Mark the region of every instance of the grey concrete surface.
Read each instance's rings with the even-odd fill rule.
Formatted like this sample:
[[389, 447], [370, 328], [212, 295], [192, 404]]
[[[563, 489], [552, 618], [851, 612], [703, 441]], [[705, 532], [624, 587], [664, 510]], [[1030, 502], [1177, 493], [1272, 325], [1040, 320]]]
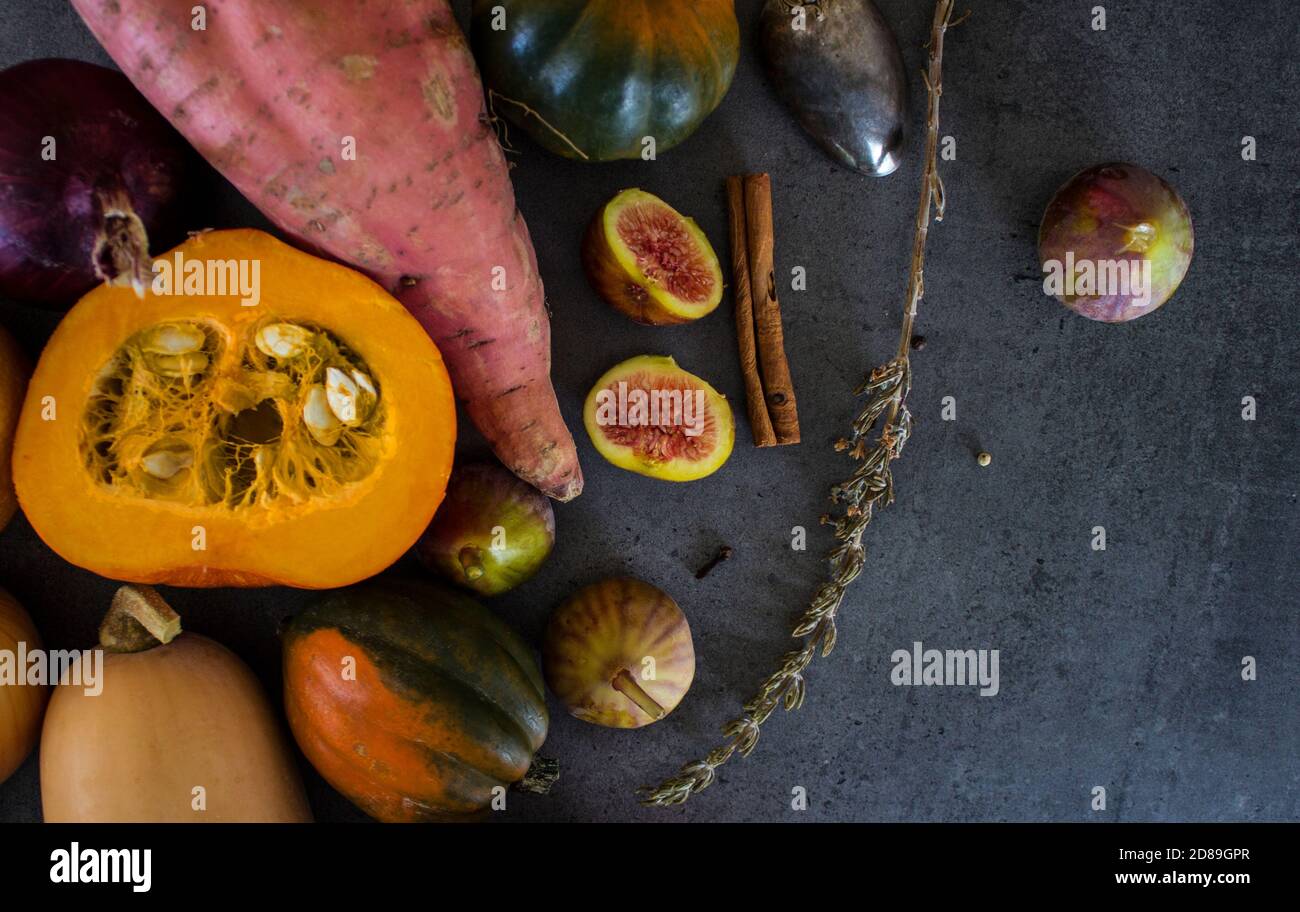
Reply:
[[[919, 330], [929, 342], [914, 358], [916, 432], [895, 473], [899, 499], [868, 530], [869, 564], [842, 611], [838, 649], [811, 669], [805, 708], [772, 717], [753, 756], [725, 766], [716, 785], [679, 811], [640, 809], [632, 791], [701, 756], [788, 645], [791, 620], [821, 580], [829, 536], [816, 525], [829, 486], [850, 468], [830, 447], [856, 412], [850, 388], [896, 344], [920, 168], [916, 142], [896, 175], [876, 182], [835, 168], [799, 131], [766, 82], [755, 51], [756, 0], [740, 0], [744, 56], [729, 97], [694, 137], [656, 162], [587, 166], [554, 159], [521, 140], [514, 178], [554, 310], [555, 382], [585, 463], [587, 493], [557, 510], [559, 549], [538, 578], [493, 605], [536, 642], [550, 609], [572, 589], [611, 573], [632, 573], [667, 589], [686, 610], [695, 634], [699, 673], [690, 695], [668, 720], [637, 733], [598, 729], [555, 712], [546, 752], [562, 761], [563, 778], [550, 798], [516, 797], [505, 818], [532, 821], [657, 821], [1292, 820], [1300, 816], [1300, 627], [1297, 276], [1297, 17], [1284, 0], [1105, 0], [1107, 30], [1090, 29], [1092, 0], [969, 0], [975, 14], [948, 41], [943, 133], [957, 137], [958, 160], [943, 164], [950, 214], [933, 232]], [[580, 406], [588, 386], [610, 365], [638, 353], [670, 353], [739, 403], [744, 400], [728, 306], [692, 327], [636, 327], [600, 303], [579, 270], [578, 242], [589, 215], [619, 188], [642, 186], [694, 217], [725, 252], [724, 175], [755, 169], [774, 175], [778, 274], [806, 267], [808, 290], [785, 295], [786, 334], [806, 442], [792, 449], [756, 451], [742, 423], [733, 459], [713, 478], [679, 487], [622, 472], [601, 461], [581, 431]], [[1137, 162], [1172, 181], [1190, 204], [1198, 246], [1185, 284], [1160, 312], [1113, 327], [1079, 319], [1043, 295], [1034, 246], [1038, 220], [1052, 191], [1078, 168], [1113, 158]], [[0, 580], [29, 608], [52, 647], [87, 646], [115, 584], [60, 562], [20, 519], [0, 537]], [[309, 596], [277, 589], [167, 592], [191, 628], [221, 640], [250, 662], [273, 694], [280, 688], [275, 625]], [[0, 65], [45, 55], [108, 59], [60, 0], [0, 0]], [[1001, 693], [983, 699], [970, 689], [893, 687], [890, 654], [919, 640], [932, 647], [999, 649]], [[931, 6], [919, 0], [878, 0], [900, 39], [912, 79], [914, 139], [921, 124], [919, 75]], [[40, 819], [36, 760], [0, 786], [0, 821]], [[5, 303], [0, 315], [35, 355], [55, 321], [49, 314]], [[325, 822], [365, 819], [304, 765], [314, 810]], [[230, 187], [219, 188], [208, 225], [266, 224]], [[692, 573], [722, 542], [737, 554], [703, 582]], [[808, 550], [790, 549], [793, 526], [809, 528]], [[939, 420], [942, 397], [956, 397], [957, 421]], [[1242, 136], [1257, 137], [1258, 160], [1242, 161]], [[1257, 659], [1258, 681], [1241, 680], [1242, 657]], [[1093, 787], [1107, 788], [1107, 810], [1090, 810]], [[1242, 397], [1257, 398], [1258, 420], [1242, 420]], [[1096, 525], [1109, 536], [1104, 553], [1090, 547]], [[807, 810], [790, 808], [796, 786], [807, 790]]]

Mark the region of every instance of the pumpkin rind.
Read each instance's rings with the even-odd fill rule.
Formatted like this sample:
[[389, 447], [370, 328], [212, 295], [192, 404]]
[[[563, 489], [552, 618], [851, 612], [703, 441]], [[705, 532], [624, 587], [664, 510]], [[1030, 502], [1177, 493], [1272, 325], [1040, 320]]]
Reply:
[[[47, 686], [13, 682], [0, 684], [0, 783], [4, 782], [25, 760], [37, 743], [41, 726], [41, 719], [49, 694]], [[42, 648], [41, 639], [31, 618], [9, 593], [0, 588], [0, 651], [16, 655], [21, 642], [29, 654]], [[15, 671], [21, 675], [25, 670], [20, 668]]]
[[324, 778], [365, 812], [385, 822], [455, 819], [475, 814], [492, 802], [493, 789], [522, 779], [545, 738], [549, 721], [541, 675], [529, 647], [514, 631], [471, 598], [443, 587], [410, 580], [385, 580], [331, 593], [291, 621], [284, 634], [285, 711], [300, 748]]
[[[141, 301], [128, 289], [100, 287], [83, 298], [60, 323], [39, 362], [28, 391], [14, 447], [14, 474], [19, 500], [31, 524], [48, 545], [68, 561], [113, 579], [187, 586], [249, 586], [279, 584], [308, 588], [338, 587], [376, 574], [401, 556], [425, 528], [441, 500], [451, 466], [455, 439], [455, 404], [438, 348], [398, 301], [359, 273], [302, 253], [257, 230], [202, 233], [159, 259], [254, 261], [260, 263], [260, 304], [245, 307], [238, 296], [158, 295], [149, 290]], [[143, 329], [176, 320], [208, 322], [239, 339], [269, 317], [311, 323], [335, 334], [371, 368], [386, 410], [372, 471], [326, 496], [278, 500], [235, 509], [223, 503], [191, 504], [127, 495], [91, 476], [84, 461], [81, 418], [97, 388], [97, 372]], [[224, 356], [215, 372], [239, 369]]]
[[[89, 695], [75, 683], [54, 688], [41, 740], [41, 783], [44, 820], [50, 822], [308, 822], [312, 819], [294, 758], [269, 701], [251, 670], [226, 647], [194, 633], [184, 633], [172, 642], [140, 653], [104, 654], [101, 694]], [[196, 809], [194, 788], [202, 787], [205, 810]]]
[[[683, 142], [720, 103], [731, 85], [739, 54], [739, 29], [732, 0], [475, 0], [471, 32], [474, 48], [494, 112], [526, 130], [542, 147], [564, 157], [598, 161], [641, 158], [645, 136], [653, 137], [659, 152]], [[504, 9], [505, 28], [493, 29], [497, 7]]]
[[18, 504], [14, 490], [11, 466], [11, 458], [15, 433], [30, 371], [27, 359], [13, 338], [4, 328], [0, 326], [0, 532], [4, 529], [16, 511]]

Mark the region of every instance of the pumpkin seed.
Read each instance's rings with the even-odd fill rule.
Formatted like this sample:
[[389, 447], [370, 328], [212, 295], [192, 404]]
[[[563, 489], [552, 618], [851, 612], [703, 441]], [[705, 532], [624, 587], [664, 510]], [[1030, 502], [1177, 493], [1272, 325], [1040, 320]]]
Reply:
[[170, 444], [157, 444], [141, 458], [141, 467], [148, 474], [155, 478], [165, 481], [170, 480], [183, 470], [192, 467], [194, 461], [192, 452], [187, 445], [174, 443]]
[[360, 389], [372, 397], [377, 398], [378, 394], [373, 382], [369, 376], [359, 370], [353, 369], [351, 373], [352, 378]]
[[175, 379], [182, 378], [188, 378], [201, 373], [208, 368], [210, 361], [209, 357], [203, 352], [193, 352], [182, 354], [151, 354], [147, 356], [147, 363], [152, 371], [162, 376]]
[[358, 423], [363, 422], [369, 418], [377, 404], [379, 394], [371, 378], [361, 370], [353, 369], [350, 374], [359, 391], [357, 406]]
[[288, 323], [272, 323], [264, 326], [256, 332], [255, 341], [256, 347], [265, 355], [282, 359], [293, 358], [305, 352], [309, 346], [312, 336], [311, 332], [303, 327]]
[[357, 426], [360, 422], [358, 415], [358, 403], [359, 393], [358, 384], [350, 377], [337, 368], [331, 367], [326, 370], [325, 389], [330, 409], [340, 422], [348, 426]]
[[331, 408], [325, 388], [318, 383], [309, 388], [303, 409], [303, 421], [312, 437], [319, 443], [325, 446], [332, 446], [339, 438], [343, 429], [343, 425]]
[[206, 337], [202, 329], [192, 324], [168, 323], [153, 328], [145, 336], [142, 343], [142, 349], [147, 352], [164, 355], [181, 355], [197, 352], [202, 349], [206, 341]]

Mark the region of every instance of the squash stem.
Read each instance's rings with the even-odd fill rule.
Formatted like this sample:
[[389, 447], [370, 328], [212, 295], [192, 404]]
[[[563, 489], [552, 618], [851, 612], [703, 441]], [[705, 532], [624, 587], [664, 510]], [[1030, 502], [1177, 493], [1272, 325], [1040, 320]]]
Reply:
[[171, 642], [181, 631], [181, 619], [156, 590], [148, 586], [125, 585], [118, 589], [99, 629], [99, 645], [107, 651], [117, 653], [131, 653], [144, 651]]
[[612, 679], [611, 686], [628, 698], [654, 720], [662, 719], [666, 715], [666, 711], [638, 684], [632, 674], [627, 669], [623, 669]]
[[482, 561], [482, 554], [479, 548], [473, 545], [467, 545], [461, 549], [458, 555], [459, 561], [465, 575], [469, 581], [475, 581], [483, 577], [485, 570]]
[[522, 779], [513, 784], [513, 788], [520, 791], [536, 794], [547, 794], [559, 777], [559, 763], [554, 759], [535, 755], [532, 763]]

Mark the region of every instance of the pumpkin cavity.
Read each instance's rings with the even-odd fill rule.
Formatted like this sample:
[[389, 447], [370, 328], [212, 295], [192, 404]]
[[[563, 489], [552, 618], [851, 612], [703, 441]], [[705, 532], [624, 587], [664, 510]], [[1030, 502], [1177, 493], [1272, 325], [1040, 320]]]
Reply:
[[367, 364], [337, 336], [320, 326], [268, 317], [239, 334], [214, 321], [171, 321], [144, 328], [129, 338], [100, 370], [82, 417], [80, 445], [86, 470], [103, 485], [135, 496], [193, 506], [223, 506], [236, 510], [283, 500], [295, 503], [332, 495], [342, 486], [366, 478], [378, 463], [384, 415], [380, 394]]

